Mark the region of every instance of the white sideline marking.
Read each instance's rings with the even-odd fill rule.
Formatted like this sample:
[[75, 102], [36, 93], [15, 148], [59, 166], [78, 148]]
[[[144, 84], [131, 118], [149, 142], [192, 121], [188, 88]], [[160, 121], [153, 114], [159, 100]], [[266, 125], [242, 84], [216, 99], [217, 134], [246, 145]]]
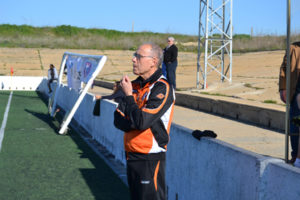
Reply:
[[0, 150], [1, 152], [3, 137], [4, 139], [4, 131], [6, 126], [8, 115], [9, 110], [12, 97], [13, 92], [11, 91], [8, 101], [5, 112], [1, 127], [0, 132]]

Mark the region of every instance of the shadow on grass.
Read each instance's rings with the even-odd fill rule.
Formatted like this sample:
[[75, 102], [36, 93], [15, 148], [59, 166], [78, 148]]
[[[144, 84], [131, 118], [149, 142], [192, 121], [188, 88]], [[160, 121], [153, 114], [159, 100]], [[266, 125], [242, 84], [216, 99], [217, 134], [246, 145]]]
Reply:
[[31, 114], [41, 120], [48, 124], [57, 134], [59, 126], [58, 128], [53, 122], [55, 119], [51, 118], [52, 117], [48, 114], [46, 114], [38, 112], [32, 111], [33, 110], [23, 109], [27, 112]]
[[[78, 169], [96, 200], [125, 200], [129, 199], [129, 191], [126, 185], [122, 182], [108, 165], [97, 155], [81, 137], [76, 131], [70, 128], [67, 135], [61, 136], [62, 137], [70, 137], [81, 151], [79, 155], [81, 159], [88, 159], [92, 164], [95, 168], [82, 168]], [[56, 127], [52, 120], [53, 120], [50, 116], [42, 113], [39, 113], [26, 109], [26, 111], [37, 117], [47, 123], [58, 133], [58, 127]], [[61, 110], [56, 116], [55, 118], [60, 124], [64, 116], [64, 112], [62, 108]], [[48, 97], [41, 93], [37, 93], [41, 100], [48, 106]]]
[[88, 159], [91, 163], [93, 167], [89, 168], [80, 168], [78, 169], [90, 190], [96, 200], [112, 200], [116, 199], [125, 200], [129, 199], [129, 193], [128, 189], [125, 184], [121, 181], [109, 166], [99, 157], [74, 129], [70, 128], [68, 134], [60, 137], [69, 137], [73, 140], [80, 152], [78, 155], [81, 159]]
[[36, 92], [38, 96], [43, 102], [48, 108], [48, 103], [49, 97], [46, 95], [40, 92]]
[[116, 199], [125, 200], [129, 199], [129, 191], [126, 185], [122, 182], [108, 165], [97, 155], [79, 135], [74, 129], [70, 129], [68, 133], [72, 140], [76, 143], [78, 147], [82, 152], [79, 158], [88, 159], [92, 163], [95, 168], [93, 169], [79, 169], [82, 175], [90, 189], [93, 194], [97, 200], [111, 200]]

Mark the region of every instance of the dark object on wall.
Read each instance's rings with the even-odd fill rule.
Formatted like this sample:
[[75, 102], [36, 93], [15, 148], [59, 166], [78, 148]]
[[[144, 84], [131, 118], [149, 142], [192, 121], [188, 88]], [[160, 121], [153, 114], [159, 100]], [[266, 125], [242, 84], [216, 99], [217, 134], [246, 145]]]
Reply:
[[200, 140], [202, 136], [203, 137], [207, 137], [216, 138], [217, 136], [217, 135], [214, 131], [208, 130], [201, 131], [199, 130], [194, 130], [192, 133], [192, 134], [196, 139]]

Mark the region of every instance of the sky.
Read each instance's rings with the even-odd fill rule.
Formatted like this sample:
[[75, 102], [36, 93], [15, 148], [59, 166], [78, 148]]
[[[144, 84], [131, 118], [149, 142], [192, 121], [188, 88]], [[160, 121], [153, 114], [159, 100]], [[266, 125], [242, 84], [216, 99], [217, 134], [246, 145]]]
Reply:
[[[133, 0], [86, 0], [82, 1], [76, 0], [12, 0], [0, 0], [0, 24], [13, 24], [20, 25], [24, 24], [38, 27], [47, 26], [69, 25], [86, 28], [100, 28], [131, 32], [133, 28], [134, 32], [146, 31], [165, 33], [176, 33], [194, 35], [198, 35], [199, 9], [199, 4], [200, 0]], [[286, 8], [287, 0], [233, 0], [233, 34], [250, 34], [252, 29], [254, 35], [263, 35], [267, 34], [278, 35], [286, 35]], [[300, 20], [295, 20], [300, 18], [300, 0], [291, 0], [291, 15], [292, 19], [291, 24], [291, 31], [300, 33]], [[213, 0], [213, 4], [220, 4], [221, 0]]]

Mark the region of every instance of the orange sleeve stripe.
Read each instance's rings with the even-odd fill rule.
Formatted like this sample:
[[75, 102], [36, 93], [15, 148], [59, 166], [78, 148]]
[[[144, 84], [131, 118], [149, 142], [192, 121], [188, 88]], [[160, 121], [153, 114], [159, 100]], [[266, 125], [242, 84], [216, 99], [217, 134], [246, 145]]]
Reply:
[[174, 106], [175, 102], [173, 102], [172, 108], [169, 121], [167, 129], [167, 133], [171, 132], [170, 131], [170, 129], [172, 121], [174, 110]]
[[154, 176], [154, 181], [155, 189], [157, 192], [157, 177], [159, 169], [160, 161], [158, 161], [155, 171]]
[[164, 82], [167, 87], [166, 88], [166, 95], [164, 100], [161, 105], [157, 108], [155, 109], [150, 109], [144, 108], [141, 110], [151, 114], [155, 114], [159, 112], [161, 110], [165, 103], [168, 97], [169, 93], [169, 88], [170, 90], [169, 86], [166, 81], [162, 80], [159, 81]]
[[125, 114], [118, 109], [115, 110], [120, 113], [121, 116], [125, 117]]

